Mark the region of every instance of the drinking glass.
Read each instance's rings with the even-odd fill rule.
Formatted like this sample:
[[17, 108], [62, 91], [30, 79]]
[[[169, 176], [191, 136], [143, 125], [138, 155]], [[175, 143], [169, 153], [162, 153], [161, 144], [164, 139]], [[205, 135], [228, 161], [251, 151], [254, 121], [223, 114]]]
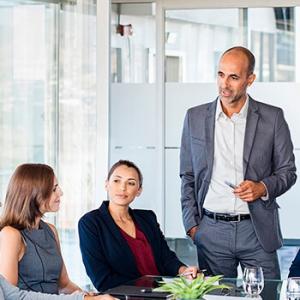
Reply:
[[289, 277], [287, 283], [287, 289], [286, 293], [287, 297], [288, 300], [300, 300], [300, 277]]
[[246, 267], [244, 268], [243, 277], [243, 287], [246, 294], [251, 297], [256, 297], [260, 294], [264, 287], [264, 279], [263, 272], [261, 267]]

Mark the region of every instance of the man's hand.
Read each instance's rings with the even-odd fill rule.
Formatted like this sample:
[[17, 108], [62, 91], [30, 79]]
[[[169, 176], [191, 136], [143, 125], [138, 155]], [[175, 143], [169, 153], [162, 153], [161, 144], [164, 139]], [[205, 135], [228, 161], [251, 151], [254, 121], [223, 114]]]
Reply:
[[187, 234], [189, 235], [187, 236], [191, 236], [190, 237], [194, 242], [194, 239], [196, 232], [198, 228], [198, 226], [195, 226], [193, 227], [189, 230]]
[[235, 188], [233, 192], [234, 192], [235, 196], [246, 202], [252, 202], [264, 196], [266, 196], [267, 192], [264, 184], [260, 182], [250, 181], [251, 180], [246, 180], [239, 184], [237, 188]]

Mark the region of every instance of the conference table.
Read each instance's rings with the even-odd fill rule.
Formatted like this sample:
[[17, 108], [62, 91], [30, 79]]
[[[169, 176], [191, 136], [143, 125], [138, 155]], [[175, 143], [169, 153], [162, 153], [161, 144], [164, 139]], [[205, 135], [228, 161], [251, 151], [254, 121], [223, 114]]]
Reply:
[[[151, 292], [143, 297], [143, 294], [135, 295], [131, 291], [143, 291], [147, 290], [151, 291], [151, 289], [159, 286], [159, 282], [166, 278], [170, 278], [172, 277], [151, 276], [147, 275], [139, 278], [135, 280], [130, 281], [123, 285], [109, 290], [107, 292], [114, 295], [115, 297], [128, 300], [155, 299], [160, 298], [156, 295], [151, 298]], [[222, 299], [226, 300], [226, 298], [231, 300], [243, 298], [248, 299], [246, 295], [243, 290], [242, 279], [237, 279], [225, 278], [219, 283], [224, 283], [230, 286], [232, 288], [229, 290], [216, 290], [209, 294], [206, 300], [213, 299]], [[282, 286], [282, 280], [264, 280], [264, 288], [260, 295], [260, 297], [255, 299], [270, 300], [280, 300], [285, 299], [282, 294], [280, 297]], [[162, 299], [165, 297], [161, 297]]]

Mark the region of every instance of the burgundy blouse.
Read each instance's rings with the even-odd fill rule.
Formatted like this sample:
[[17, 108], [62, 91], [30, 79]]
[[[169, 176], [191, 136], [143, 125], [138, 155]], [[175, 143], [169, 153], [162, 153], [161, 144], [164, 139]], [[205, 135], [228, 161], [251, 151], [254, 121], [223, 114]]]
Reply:
[[129, 246], [135, 258], [137, 268], [141, 275], [160, 275], [155, 262], [153, 254], [152, 249], [143, 232], [142, 232], [135, 223], [136, 233], [136, 238], [133, 238], [120, 228], [120, 232], [125, 239]]

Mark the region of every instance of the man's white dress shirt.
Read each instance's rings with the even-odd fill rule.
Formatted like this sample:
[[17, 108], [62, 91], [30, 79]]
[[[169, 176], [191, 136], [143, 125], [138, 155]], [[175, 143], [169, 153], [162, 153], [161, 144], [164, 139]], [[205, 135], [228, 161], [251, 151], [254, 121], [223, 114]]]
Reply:
[[241, 214], [249, 214], [248, 204], [235, 196], [232, 188], [225, 184], [226, 181], [236, 185], [240, 184], [244, 180], [243, 171], [243, 157], [245, 130], [249, 102], [248, 95], [244, 105], [241, 109], [239, 113], [234, 113], [230, 118], [223, 112], [220, 99], [218, 99], [215, 121], [214, 154], [212, 177], [203, 207], [210, 211], [218, 213]]

